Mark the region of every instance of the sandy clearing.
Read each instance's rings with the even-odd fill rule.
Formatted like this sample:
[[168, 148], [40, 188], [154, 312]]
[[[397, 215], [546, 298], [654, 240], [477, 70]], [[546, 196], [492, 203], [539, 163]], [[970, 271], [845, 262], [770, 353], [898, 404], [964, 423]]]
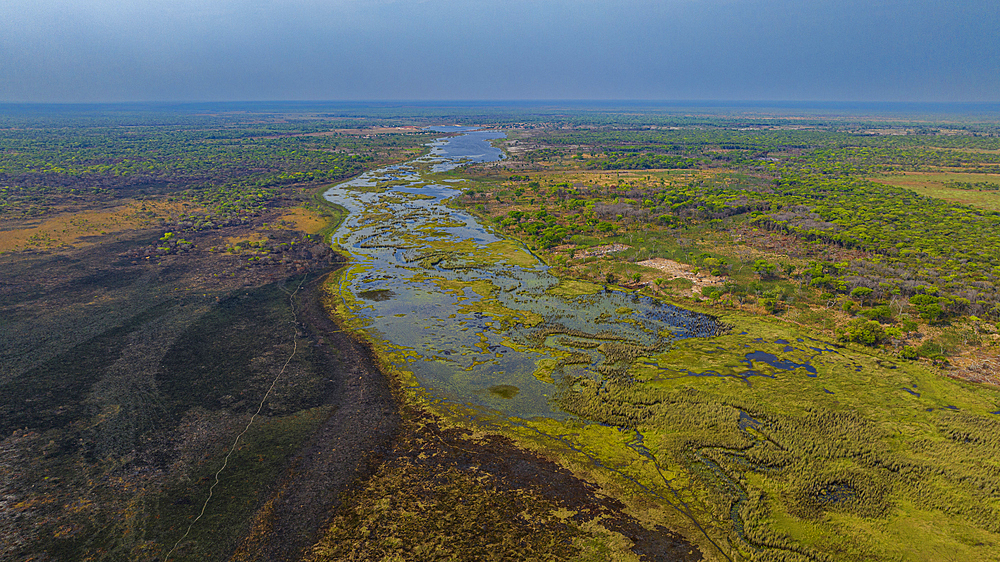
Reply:
[[692, 295], [699, 296], [702, 288], [705, 287], [722, 285], [725, 280], [721, 277], [694, 272], [693, 267], [688, 265], [664, 258], [654, 258], [639, 262], [635, 265], [657, 269], [668, 274], [673, 278], [681, 278], [690, 280], [693, 284]]

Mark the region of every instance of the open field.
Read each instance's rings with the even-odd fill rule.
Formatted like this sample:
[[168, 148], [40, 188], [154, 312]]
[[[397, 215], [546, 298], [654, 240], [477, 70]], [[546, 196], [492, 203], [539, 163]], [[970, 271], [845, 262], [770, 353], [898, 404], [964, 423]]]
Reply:
[[104, 236], [150, 227], [156, 219], [179, 215], [185, 208], [181, 203], [165, 202], [132, 202], [121, 206], [98, 210], [55, 210], [44, 218], [28, 221], [7, 221], [0, 231], [0, 254], [31, 249], [50, 249], [64, 247], [79, 247], [94, 243]]
[[947, 186], [949, 183], [956, 182], [974, 183], [985, 182], [1000, 185], [1000, 174], [931, 173], [903, 173], [905, 174], [873, 178], [876, 182], [911, 190], [921, 195], [959, 204], [968, 205], [992, 211], [1000, 211], [1000, 191], [987, 191], [972, 189], [961, 189]]
[[291, 209], [281, 216], [280, 220], [291, 223], [295, 229], [310, 234], [319, 234], [322, 230], [328, 226], [328, 221], [323, 218], [319, 213], [303, 207]]

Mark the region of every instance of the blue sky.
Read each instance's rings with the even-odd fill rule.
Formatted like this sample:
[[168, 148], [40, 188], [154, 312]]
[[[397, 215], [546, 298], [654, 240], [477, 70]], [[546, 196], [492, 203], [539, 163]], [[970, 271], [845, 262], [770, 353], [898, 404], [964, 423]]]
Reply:
[[291, 100], [526, 100], [565, 99], [911, 101], [1000, 101], [1000, 1], [885, 0], [571, 0], [4, 0], [0, 5], [0, 102], [224, 101]]

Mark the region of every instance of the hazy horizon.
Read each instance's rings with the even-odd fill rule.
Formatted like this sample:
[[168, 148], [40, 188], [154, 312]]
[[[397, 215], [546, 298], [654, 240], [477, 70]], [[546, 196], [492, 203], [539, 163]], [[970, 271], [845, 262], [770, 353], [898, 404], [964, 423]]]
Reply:
[[641, 112], [649, 117], [658, 116], [663, 119], [684, 118], [727, 118], [761, 120], [805, 119], [809, 122], [869, 119], [897, 122], [1000, 122], [1000, 102], [912, 102], [789, 100], [663, 100], [273, 100], [239, 101], [143, 101], [117, 102], [0, 102], [0, 113], [10, 117], [29, 118], [33, 115], [88, 114], [104, 116], [166, 112], [183, 115], [212, 114], [297, 114], [301, 115], [326, 114], [326, 118], [339, 117], [362, 119], [379, 115], [378, 119], [417, 119], [421, 121], [447, 116], [456, 122], [471, 123], [502, 115], [501, 122], [530, 116], [534, 119], [549, 116], [557, 119], [568, 112], [587, 114]]
[[336, 101], [529, 100], [533, 101], [616, 100], [891, 102], [1000, 102], [1000, 4], [976, 0], [958, 5], [937, 0], [889, 0], [876, 4], [859, 0], [822, 0], [806, 4], [784, 0], [689, 0], [613, 2], [609, 0], [561, 0], [490, 2], [479, 0], [219, 0], [209, 3], [183, 0], [167, 3], [137, 0], [126, 5], [108, 0], [11, 0], [0, 7], [0, 103], [46, 103]]

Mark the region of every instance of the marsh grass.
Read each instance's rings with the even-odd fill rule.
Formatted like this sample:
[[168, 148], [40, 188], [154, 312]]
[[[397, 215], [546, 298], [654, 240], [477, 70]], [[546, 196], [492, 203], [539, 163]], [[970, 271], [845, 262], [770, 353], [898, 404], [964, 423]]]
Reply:
[[[814, 558], [845, 560], [884, 559], [906, 551], [908, 557], [931, 560], [946, 546], [975, 559], [992, 558], [1000, 511], [993, 494], [1000, 488], [1000, 469], [994, 461], [1000, 422], [988, 413], [1000, 399], [997, 392], [944, 379], [918, 366], [808, 338], [808, 332], [730, 315], [735, 334], [707, 340], [687, 340], [656, 356], [657, 369], [635, 373], [640, 382], [624, 383], [612, 378], [599, 385], [583, 379], [559, 397], [563, 406], [587, 419], [637, 430], [657, 459], [678, 471], [673, 485], [687, 486], [712, 507], [706, 509], [718, 530], [729, 529], [734, 548], [753, 558], [791, 560]], [[778, 356], [802, 363], [804, 350], [819, 373], [813, 378], [802, 368], [783, 370], [743, 362], [743, 354], [768, 348]], [[923, 553], [907, 528], [911, 525], [942, 525], [950, 529], [959, 522], [968, 530], [931, 537]], [[751, 368], [769, 376], [740, 379]], [[742, 412], [752, 417], [753, 425], [740, 424]], [[704, 467], [707, 458], [724, 477]], [[969, 534], [980, 537], [982, 542], [965, 542]], [[827, 541], [834, 536], [856, 539]], [[708, 376], [692, 376], [687, 373], [712, 373]]]
[[[1000, 502], [995, 501], [1000, 474], [996, 460], [998, 391], [945, 379], [925, 364], [900, 361], [886, 351], [836, 341], [833, 331], [849, 317], [844, 296], [810, 287], [799, 274], [815, 253], [827, 261], [841, 253], [812, 243], [783, 248], [788, 239], [771, 239], [734, 220], [686, 220], [671, 226], [648, 224], [639, 229], [625, 213], [610, 219], [603, 235], [588, 231], [569, 239], [578, 249], [615, 242], [632, 246], [626, 253], [580, 261], [555, 248], [542, 255], [562, 274], [600, 281], [604, 276], [643, 273], [630, 262], [660, 256], [693, 266], [725, 269], [729, 279], [721, 296], [687, 301], [696, 310], [719, 313], [731, 329], [713, 338], [689, 338], [661, 346], [607, 339], [592, 347], [583, 338], [600, 339], [599, 334], [579, 334], [539, 317], [536, 338], [521, 343], [518, 352], [540, 351], [552, 339], [568, 347], [539, 361], [536, 379], [552, 383], [554, 399], [563, 410], [578, 416], [524, 419], [433, 397], [404, 366], [419, 350], [397, 349], [373, 336], [379, 356], [407, 390], [407, 399], [472, 430], [499, 432], [562, 463], [625, 504], [623, 509], [650, 530], [662, 526], [680, 531], [712, 559], [805, 560], [935, 559], [949, 549], [967, 559], [1000, 558]], [[577, 220], [586, 202], [571, 208], [574, 171], [545, 175], [527, 206], [503, 200], [501, 194], [517, 187], [495, 185], [485, 198], [471, 188], [467, 199], [502, 226], [512, 209], [533, 214], [559, 204], [564, 220]], [[617, 205], [639, 174], [600, 174], [598, 197]], [[498, 319], [519, 313], [496, 305], [489, 285], [470, 285], [483, 298], [467, 308], [499, 320], [486, 328], [511, 326]], [[397, 522], [399, 509], [380, 506], [371, 490], [359, 518], [384, 513], [386, 527], [413, 531], [411, 521]], [[362, 540], [366, 524], [346, 521], [338, 536]], [[444, 291], [465, 291], [460, 282], [427, 276]], [[774, 251], [739, 243], [738, 231], [760, 246], [774, 242]], [[778, 261], [774, 272], [753, 268], [758, 259]], [[447, 519], [464, 508], [451, 499], [451, 507], [434, 516]], [[400, 488], [401, 476], [386, 472], [388, 488]], [[353, 326], [370, 338], [369, 323], [355, 319]], [[582, 375], [580, 366], [592, 363], [597, 352], [604, 360]], [[568, 294], [583, 288], [565, 280], [559, 284]], [[914, 529], [936, 529], [934, 536], [921, 537]], [[437, 482], [443, 491], [462, 482]], [[958, 332], [940, 337], [960, 339]], [[354, 305], [348, 296], [343, 311]]]

